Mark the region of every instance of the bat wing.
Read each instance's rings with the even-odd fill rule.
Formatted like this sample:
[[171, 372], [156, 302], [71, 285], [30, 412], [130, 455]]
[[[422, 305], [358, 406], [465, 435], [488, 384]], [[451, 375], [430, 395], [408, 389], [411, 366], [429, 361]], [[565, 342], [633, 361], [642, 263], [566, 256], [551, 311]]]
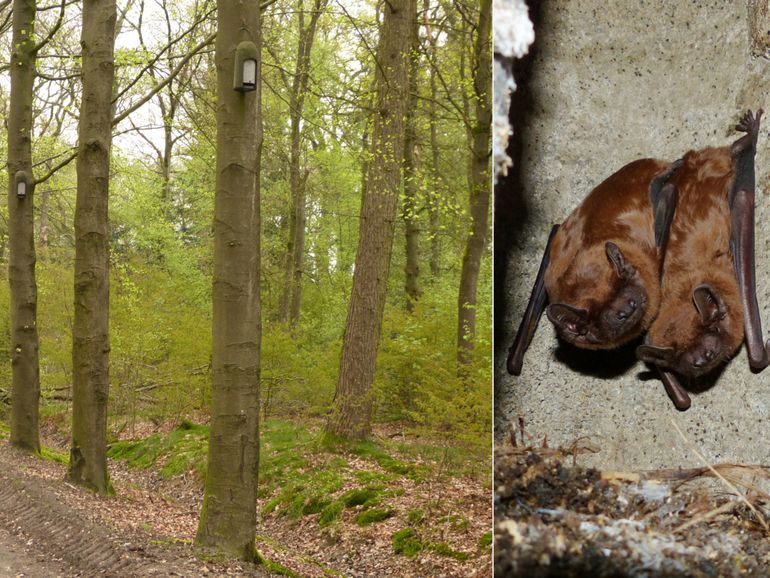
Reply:
[[507, 364], [508, 372], [513, 375], [520, 375], [523, 363], [523, 357], [530, 344], [541, 316], [547, 304], [547, 295], [544, 283], [545, 274], [550, 260], [550, 250], [553, 239], [560, 225], [554, 225], [551, 230], [543, 256], [524, 316], [508, 355]]
[[[678, 191], [674, 185], [668, 181], [683, 163], [683, 159], [677, 159], [668, 170], [654, 178], [650, 185], [650, 197], [653, 213], [655, 238], [659, 256], [659, 270], [662, 274], [669, 234], [678, 201]], [[675, 374], [655, 365], [659, 373], [666, 392], [678, 410], [683, 411], [689, 409], [691, 402], [689, 395], [682, 387]]]
[[756, 145], [760, 121], [763, 112], [760, 108], [755, 115], [748, 111], [736, 129], [747, 133], [732, 145], [731, 151], [735, 164], [735, 178], [729, 195], [732, 226], [731, 235], [731, 244], [733, 252], [733, 262], [743, 307], [745, 340], [751, 369], [762, 370], [769, 364], [768, 346], [764, 343], [756, 289], [755, 268], [755, 216], [754, 212], [755, 194], [755, 163]]
[[662, 270], [669, 233], [678, 200], [678, 191], [674, 185], [668, 181], [683, 163], [683, 159], [678, 159], [664, 172], [658, 175], [651, 181], [649, 193], [654, 219], [654, 231], [656, 244], [659, 250], [659, 256], [660, 270]]

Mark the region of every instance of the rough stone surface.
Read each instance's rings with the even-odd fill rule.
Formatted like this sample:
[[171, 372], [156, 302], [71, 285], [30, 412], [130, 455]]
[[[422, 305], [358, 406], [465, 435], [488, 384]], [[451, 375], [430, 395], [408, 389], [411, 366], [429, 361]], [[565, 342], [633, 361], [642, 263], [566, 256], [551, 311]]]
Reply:
[[[585, 435], [602, 450], [594, 456], [578, 458], [585, 464], [610, 469], [692, 466], [700, 463], [691, 449], [681, 441], [670, 421], [675, 420], [706, 459], [716, 462], [770, 463], [770, 369], [758, 375], [750, 372], [744, 350], [731, 362], [712, 388], [694, 395], [690, 411], [677, 413], [659, 381], [634, 356], [633, 347], [617, 352], [590, 353], [558, 345], [552, 326], [543, 315], [519, 378], [505, 372], [505, 357], [527, 302], [551, 224], [563, 221], [592, 188], [624, 164], [641, 157], [676, 159], [690, 149], [725, 145], [737, 138], [733, 128], [745, 108], [770, 107], [770, 61], [750, 56], [749, 12], [745, 4], [719, 1], [640, 3], [633, 1], [607, 2], [591, 1], [545, 3], [534, 20], [536, 37], [531, 72], [525, 87], [532, 105], [522, 132], [523, 148], [520, 160], [520, 192], [527, 208], [519, 217], [507, 215], [505, 223], [518, 221], [509, 246], [496, 244], [496, 251], [509, 251], [496, 281], [506, 284], [495, 296], [505, 302], [497, 310], [496, 357], [496, 429], [499, 437], [521, 416], [529, 433], [541, 439], [546, 434], [550, 445], [568, 444]], [[769, 117], [765, 117], [757, 158], [757, 272], [759, 301], [766, 332], [770, 327], [770, 171]], [[496, 195], [517, 194], [499, 186]]]
[[523, 57], [534, 40], [534, 31], [528, 15], [528, 8], [523, 0], [494, 0], [493, 6], [494, 14], [493, 40], [495, 49], [493, 65], [494, 93], [493, 154], [494, 181], [497, 182], [498, 174], [506, 175], [512, 159], [505, 153], [512, 130], [507, 114], [510, 107], [510, 95], [516, 88], [512, 73], [512, 59]]

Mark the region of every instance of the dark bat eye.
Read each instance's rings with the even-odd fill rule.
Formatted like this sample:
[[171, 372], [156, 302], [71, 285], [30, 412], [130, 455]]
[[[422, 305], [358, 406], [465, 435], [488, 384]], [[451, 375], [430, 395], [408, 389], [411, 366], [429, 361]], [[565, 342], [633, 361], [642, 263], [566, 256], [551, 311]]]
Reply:
[[625, 320], [628, 316], [628, 314], [624, 311], [619, 311], [616, 315], [616, 317], [620, 320]]

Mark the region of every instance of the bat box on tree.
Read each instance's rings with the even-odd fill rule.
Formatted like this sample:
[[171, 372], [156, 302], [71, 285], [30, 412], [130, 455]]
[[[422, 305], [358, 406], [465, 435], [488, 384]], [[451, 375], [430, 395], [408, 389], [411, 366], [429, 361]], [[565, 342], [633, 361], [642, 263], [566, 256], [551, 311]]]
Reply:
[[29, 178], [27, 173], [24, 171], [18, 171], [15, 176], [16, 186], [16, 193], [18, 198], [22, 199], [26, 197]]
[[238, 44], [235, 53], [234, 90], [242, 92], [247, 92], [256, 90], [258, 74], [258, 51], [256, 45], [250, 41], [243, 41]]

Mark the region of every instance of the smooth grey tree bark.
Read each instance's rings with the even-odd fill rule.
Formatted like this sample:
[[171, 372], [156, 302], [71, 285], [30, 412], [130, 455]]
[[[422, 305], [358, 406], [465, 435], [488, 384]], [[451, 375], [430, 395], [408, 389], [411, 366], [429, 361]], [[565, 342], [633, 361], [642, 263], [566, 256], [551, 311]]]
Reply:
[[73, 337], [73, 401], [72, 438], [68, 479], [103, 494], [111, 492], [107, 468], [106, 449], [107, 406], [109, 387], [109, 262], [108, 207], [112, 129], [112, 93], [114, 78], [114, 46], [116, 19], [116, 0], [84, 0], [81, 40], [82, 58], [82, 94], [78, 135], [77, 176], [77, 192], [75, 212], [75, 269]]
[[196, 540], [197, 544], [207, 549], [253, 561], [255, 556], [256, 504], [259, 455], [259, 390], [261, 323], [260, 300], [260, 248], [259, 173], [262, 138], [260, 80], [255, 91], [242, 93], [233, 89], [234, 56], [237, 43], [248, 40], [261, 47], [259, 2], [231, 0], [219, 3], [217, 17], [218, 30], [215, 51], [217, 75], [217, 149], [214, 230], [213, 327], [212, 372], [213, 376], [211, 428], [208, 465], [202, 510]]
[[[8, 206], [9, 262], [12, 386], [11, 427], [10, 441], [14, 446], [30, 451], [39, 451], [39, 399], [40, 395], [37, 317], [37, 289], [35, 275], [36, 254], [34, 240], [33, 200], [35, 187], [32, 172], [33, 87], [36, 74], [36, 53], [34, 29], [36, 14], [36, 0], [13, 0], [13, 44], [10, 69], [11, 89], [7, 126], [8, 142]], [[22, 170], [27, 176], [26, 196], [22, 199], [17, 196], [16, 174]]]

